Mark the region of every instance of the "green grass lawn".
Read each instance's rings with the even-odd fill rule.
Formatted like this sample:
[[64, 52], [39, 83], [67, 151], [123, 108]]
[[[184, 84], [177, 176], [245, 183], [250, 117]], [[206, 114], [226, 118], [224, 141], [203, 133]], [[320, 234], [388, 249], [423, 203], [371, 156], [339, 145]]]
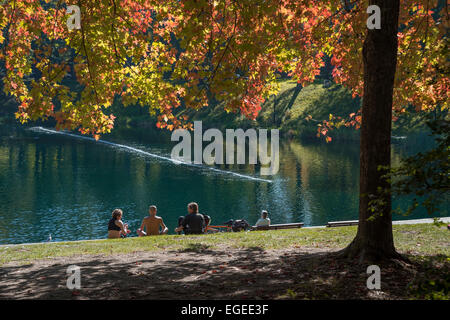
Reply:
[[[0, 264], [4, 264], [9, 262], [30, 263], [34, 260], [81, 255], [102, 255], [125, 254], [139, 251], [170, 250], [200, 250], [206, 247], [210, 249], [243, 248], [282, 249], [307, 247], [312, 248], [325, 248], [336, 249], [345, 247], [352, 240], [356, 233], [356, 227], [341, 227], [337, 228], [298, 229], [215, 234], [192, 236], [186, 236], [170, 235], [154, 237], [120, 239], [37, 244], [4, 246], [0, 247]], [[449, 256], [450, 250], [450, 231], [445, 227], [441, 227], [431, 224], [420, 224], [416, 225], [393, 225], [396, 248], [401, 252], [413, 255], [442, 255]]]

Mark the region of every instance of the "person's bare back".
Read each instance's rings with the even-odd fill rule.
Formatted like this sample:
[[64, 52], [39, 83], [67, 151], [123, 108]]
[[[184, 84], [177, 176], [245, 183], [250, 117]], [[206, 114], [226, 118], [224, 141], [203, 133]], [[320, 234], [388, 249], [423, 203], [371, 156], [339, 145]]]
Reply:
[[165, 226], [161, 217], [157, 216], [148, 216], [143, 219], [143, 225], [148, 236], [149, 235], [159, 235], [160, 233], [160, 227], [164, 230]]
[[[141, 236], [156, 235], [165, 234], [168, 232], [168, 228], [165, 225], [162, 218], [158, 216], [156, 216], [156, 210], [157, 212], [156, 206], [150, 206], [149, 211], [149, 216], [145, 217], [142, 222], [141, 226], [137, 231], [138, 235]], [[160, 230], [161, 227], [161, 232]]]

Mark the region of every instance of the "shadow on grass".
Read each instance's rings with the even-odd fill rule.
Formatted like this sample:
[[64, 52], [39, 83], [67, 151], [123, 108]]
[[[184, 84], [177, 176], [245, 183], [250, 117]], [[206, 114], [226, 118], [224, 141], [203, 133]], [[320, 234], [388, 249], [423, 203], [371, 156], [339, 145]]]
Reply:
[[203, 253], [207, 253], [208, 252], [212, 253], [215, 252], [211, 250], [207, 250], [212, 246], [200, 243], [189, 243], [187, 246], [187, 248], [179, 250], [179, 252], [195, 252], [199, 253], [199, 252]]
[[[335, 252], [269, 251], [265, 251], [258, 247], [225, 251], [213, 250], [204, 245], [192, 244], [190, 248], [180, 251], [170, 251], [123, 256], [103, 257], [95, 256], [81, 260], [75, 257], [50, 261], [37, 261], [29, 265], [5, 265], [0, 268], [0, 299], [202, 299], [274, 299], [278, 298], [313, 299], [390, 299], [416, 297], [409, 293], [408, 288], [424, 279], [444, 278], [449, 275], [449, 264], [446, 256], [415, 257], [409, 256], [415, 263], [404, 267], [395, 263], [381, 266], [381, 290], [373, 291], [366, 289], [367, 266], [351, 261], [337, 259]], [[81, 289], [77, 291], [69, 290], [66, 286], [67, 276], [67, 267], [74, 264], [81, 267]]]

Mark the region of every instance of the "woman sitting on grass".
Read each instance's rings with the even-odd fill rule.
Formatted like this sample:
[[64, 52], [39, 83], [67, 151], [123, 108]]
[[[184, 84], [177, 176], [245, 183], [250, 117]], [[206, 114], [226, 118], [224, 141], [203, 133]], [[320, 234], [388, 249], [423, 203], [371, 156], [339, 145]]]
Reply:
[[125, 237], [128, 233], [132, 232], [128, 229], [128, 224], [124, 224], [121, 219], [122, 219], [122, 217], [123, 213], [121, 209], [114, 209], [112, 213], [112, 217], [109, 221], [108, 226], [108, 238], [111, 239]]

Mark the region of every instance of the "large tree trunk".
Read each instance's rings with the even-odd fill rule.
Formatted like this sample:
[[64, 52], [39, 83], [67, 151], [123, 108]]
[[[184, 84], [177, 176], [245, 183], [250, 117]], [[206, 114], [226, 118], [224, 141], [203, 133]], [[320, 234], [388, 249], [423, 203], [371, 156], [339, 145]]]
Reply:
[[[397, 39], [399, 8], [399, 0], [371, 0], [369, 4], [378, 5], [381, 10], [381, 29], [369, 30], [363, 46], [364, 76], [364, 93], [362, 111], [361, 138], [360, 143], [360, 187], [359, 220], [357, 235], [350, 245], [341, 252], [344, 256], [361, 260], [376, 261], [398, 257], [393, 243], [391, 205], [391, 193], [387, 191], [390, 186], [382, 177], [386, 170], [378, 170], [379, 166], [390, 166], [391, 128], [394, 79], [396, 70], [398, 44]], [[371, 211], [369, 201], [376, 199], [376, 211]]]

